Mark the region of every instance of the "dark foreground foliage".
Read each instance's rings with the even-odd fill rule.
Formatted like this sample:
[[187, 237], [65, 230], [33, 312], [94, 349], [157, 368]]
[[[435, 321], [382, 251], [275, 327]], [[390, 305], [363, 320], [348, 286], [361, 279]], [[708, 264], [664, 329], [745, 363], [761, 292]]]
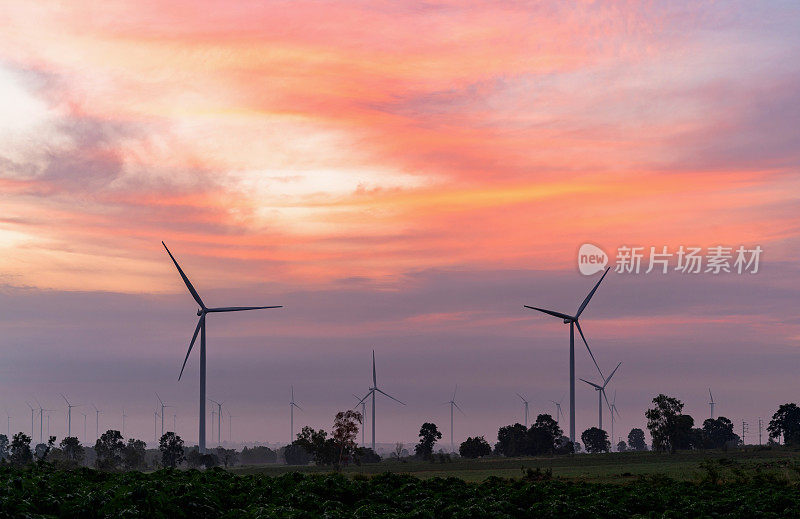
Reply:
[[641, 479], [624, 485], [581, 483], [527, 477], [517, 480], [490, 478], [479, 484], [467, 483], [457, 478], [421, 480], [410, 476], [389, 473], [370, 478], [290, 473], [277, 477], [259, 475], [237, 476], [216, 468], [204, 472], [164, 470], [153, 473], [106, 473], [87, 469], [60, 471], [47, 468], [24, 470], [1, 467], [0, 472], [0, 517], [141, 517], [210, 518], [214, 517], [279, 518], [364, 518], [387, 517], [397, 518], [574, 517], [800, 517], [800, 488], [789, 483], [757, 481], [721, 484], [677, 482], [664, 478]]

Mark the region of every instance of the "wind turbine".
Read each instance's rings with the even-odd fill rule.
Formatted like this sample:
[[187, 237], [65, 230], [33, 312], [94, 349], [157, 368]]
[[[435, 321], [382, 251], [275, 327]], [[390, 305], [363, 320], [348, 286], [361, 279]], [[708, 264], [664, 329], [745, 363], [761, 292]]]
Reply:
[[529, 403], [527, 399], [520, 394], [516, 393], [519, 398], [523, 401], [524, 405], [524, 416], [525, 426], [527, 430], [528, 425], [528, 421]]
[[125, 420], [127, 416], [126, 414], [125, 416], [124, 407], [122, 410], [122, 435], [124, 438], [125, 432]]
[[560, 418], [562, 414], [561, 407], [561, 401], [558, 401], [552, 400], [550, 401], [556, 405], [556, 415], [557, 413], [556, 419], [556, 423], [560, 422]]
[[86, 430], [87, 418], [87, 414], [81, 411], [78, 412], [83, 415], [84, 419], [84, 430], [83, 441], [86, 442]]
[[[34, 399], [39, 407], [40, 421], [40, 444], [43, 443], [43, 419], [44, 413], [48, 413], [54, 411], [50, 409], [44, 409], [38, 399]], [[49, 426], [48, 428], [48, 438], [49, 436]]]
[[5, 410], [7, 417], [7, 436], [10, 440], [11, 436], [10, 433], [10, 429], [11, 417], [6, 408]]
[[31, 438], [33, 438], [34, 434], [34, 416], [35, 410], [33, 406], [28, 402], [26, 400], [26, 404], [31, 410]]
[[[611, 423], [611, 433], [612, 445], [613, 443], [614, 435], [615, 418], [615, 414], [621, 417], [617, 409], [615, 404], [616, 398], [616, 389], [615, 391], [610, 405]], [[612, 448], [613, 449], [613, 444]]]
[[[221, 423], [222, 417], [221, 408], [222, 404], [215, 401], [209, 398], [209, 402], [210, 401], [218, 406], [218, 412], [216, 413], [218, 422], [217, 435], [217, 441], [219, 445], [222, 445], [221, 434]], [[213, 429], [213, 422], [212, 427]]]
[[366, 446], [365, 439], [366, 417], [366, 402], [356, 395], [354, 393], [353, 395], [359, 402], [361, 406], [362, 410], [362, 425], [361, 429], [362, 435], [362, 445]]
[[375, 358], [375, 354], [373, 349], [372, 353], [373, 381], [373, 385], [365, 396], [361, 399], [359, 403], [364, 402], [371, 394], [372, 398], [372, 409], [371, 413], [372, 419], [372, 450], [375, 451], [375, 431], [376, 427], [375, 410], [375, 393], [378, 392], [399, 403], [405, 405], [404, 403], [381, 390], [377, 385], [376, 377]]
[[228, 421], [229, 427], [229, 441], [233, 442], [232, 441], [232, 420], [233, 416], [227, 408], [226, 409], [226, 413], [228, 414], [229, 418], [229, 423]]
[[213, 444], [214, 438], [214, 431], [213, 424], [216, 420], [216, 412], [212, 407], [211, 416], [211, 440]]
[[711, 415], [710, 417], [713, 421], [714, 417], [714, 411], [715, 403], [710, 389], [709, 387], [710, 403], [709, 401]]
[[96, 440], [99, 439], [99, 414], [101, 414], [101, 412], [93, 403], [92, 406], [95, 409], [96, 413]]
[[179, 376], [180, 380], [188, 358], [198, 334], [200, 334], [200, 384], [199, 407], [199, 431], [198, 448], [201, 455], [206, 452], [205, 418], [206, 390], [206, 331], [205, 322], [207, 313], [217, 313], [263, 309], [282, 308], [280, 306], [236, 307], [207, 308], [199, 295], [163, 241], [161, 242], [172, 260], [191, 295], [200, 307], [197, 311], [199, 319], [191, 341]]
[[155, 411], [154, 412], [154, 442], [159, 444], [157, 435], [158, 434], [157, 430], [157, 426], [159, 414], [157, 410]]
[[454, 445], [454, 415], [453, 411], [454, 407], [458, 409], [463, 415], [464, 413], [462, 409], [461, 409], [455, 401], [455, 397], [457, 389], [457, 385], [456, 384], [453, 395], [450, 401], [445, 403], [450, 405], [450, 409], [451, 427], [450, 436], [451, 452], [455, 452]]
[[64, 399], [67, 404], [68, 408], [68, 437], [71, 437], [71, 409], [74, 407], [78, 407], [81, 405], [72, 405], [68, 400], [62, 393], [61, 395], [63, 399]]
[[295, 407], [302, 411], [302, 409], [299, 405], [295, 403], [294, 399], [293, 388], [293, 384], [291, 387], [291, 397], [289, 405], [290, 409], [290, 445], [294, 441], [293, 416], [293, 411]]
[[157, 392], [156, 394], [157, 398], [160, 404], [161, 410], [161, 434], [163, 437], [164, 433], [164, 409], [167, 407], [172, 407], [172, 406], [164, 404], [164, 403], [158, 394]]
[[588, 345], [579, 323], [579, 318], [602, 281], [610, 269], [608, 266], [600, 279], [581, 304], [574, 316], [558, 312], [526, 305], [524, 307], [542, 312], [549, 315], [562, 319], [564, 324], [569, 324], [570, 334], [570, 359], [569, 363], [570, 403], [570, 441], [575, 442], [575, 366], [574, 343], [574, 328], [577, 328], [590, 355], [601, 376], [603, 375]]
[[598, 391], [599, 406], [598, 410], [599, 414], [599, 423], [598, 428], [602, 430], [602, 402], [604, 398], [606, 400], [606, 404], [610, 407], [605, 391], [607, 385], [621, 364], [621, 361], [617, 366], [607, 378], [605, 378], [602, 385], [599, 385], [588, 381], [582, 378], [580, 380], [594, 387], [596, 391]]

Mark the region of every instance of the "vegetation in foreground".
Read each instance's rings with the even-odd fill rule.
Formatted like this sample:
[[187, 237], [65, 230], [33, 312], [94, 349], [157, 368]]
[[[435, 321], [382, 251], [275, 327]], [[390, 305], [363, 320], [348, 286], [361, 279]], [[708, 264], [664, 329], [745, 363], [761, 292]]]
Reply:
[[755, 471], [729, 472], [724, 464], [715, 463], [700, 482], [682, 482], [663, 477], [643, 477], [622, 485], [567, 481], [552, 478], [547, 471], [527, 470], [516, 480], [491, 477], [480, 483], [469, 483], [457, 478], [436, 478], [423, 480], [407, 475], [386, 473], [372, 477], [347, 477], [341, 474], [306, 474], [295, 472], [275, 477], [260, 475], [236, 475], [221, 469], [183, 471], [168, 469], [146, 474], [140, 472], [110, 473], [84, 468], [68, 471], [45, 466], [29, 468], [0, 467], [0, 517], [208, 517], [291, 517], [364, 518], [387, 517], [399, 518], [570, 517], [800, 517], [800, 486], [790, 481]]

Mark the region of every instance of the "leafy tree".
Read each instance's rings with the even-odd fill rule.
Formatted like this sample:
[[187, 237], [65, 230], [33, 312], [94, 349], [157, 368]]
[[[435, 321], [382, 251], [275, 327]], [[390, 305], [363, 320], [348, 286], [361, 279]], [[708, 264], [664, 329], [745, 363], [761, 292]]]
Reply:
[[632, 428], [628, 435], [628, 444], [630, 449], [636, 451], [647, 451], [647, 446], [645, 440], [645, 436], [643, 430], [639, 428]]
[[579, 442], [575, 442], [573, 446], [574, 448], [574, 452], [576, 453], [580, 453], [582, 450], [582, 446]]
[[679, 399], [660, 394], [652, 400], [654, 407], [646, 411], [645, 415], [648, 420], [648, 425], [653, 443], [653, 450], [675, 452], [676, 448], [690, 448], [690, 431], [694, 421], [690, 416], [681, 414], [684, 404]]
[[721, 416], [715, 419], [706, 419], [703, 423], [702, 431], [703, 435], [703, 448], [714, 448], [718, 449], [726, 446], [728, 442], [734, 441], [738, 440], [738, 436], [734, 433], [734, 424], [727, 418]]
[[604, 452], [608, 452], [610, 449], [610, 443], [607, 432], [596, 427], [591, 427], [583, 432], [580, 439], [584, 442], [587, 452], [591, 453]]
[[501, 427], [498, 431], [498, 442], [496, 446], [496, 450], [498, 454], [508, 457], [517, 457], [526, 455], [528, 451], [528, 440], [527, 431], [522, 424], [517, 423], [512, 425]]
[[210, 469], [219, 466], [220, 461], [217, 455], [213, 453], [208, 453], [200, 455], [200, 464], [206, 469]]
[[435, 424], [427, 422], [422, 425], [419, 434], [420, 441], [415, 447], [415, 454], [422, 459], [428, 460], [432, 458], [433, 448], [437, 440], [441, 439], [442, 435]]
[[226, 449], [220, 446], [221, 447], [217, 447], [216, 452], [217, 457], [226, 469], [230, 465], [234, 465], [237, 461], [238, 457], [238, 453], [233, 449]]
[[146, 449], [146, 442], [131, 438], [124, 447], [123, 456], [123, 465], [126, 470], [140, 470], [145, 467]]
[[337, 469], [342, 465], [346, 466], [353, 456], [357, 447], [356, 440], [359, 429], [359, 426], [362, 422], [362, 416], [360, 412], [352, 410], [346, 410], [348, 411], [336, 413], [332, 435], [338, 454], [334, 463]]
[[620, 440], [617, 445], [617, 451], [620, 452], [624, 452], [628, 450], [628, 447], [625, 441], [621, 440]]
[[264, 446], [257, 446], [249, 449], [245, 446], [242, 451], [240, 457], [242, 464], [260, 464], [277, 463], [277, 453], [268, 447]]
[[695, 448], [698, 442], [702, 445], [702, 431], [698, 428], [699, 435], [693, 432], [694, 419], [689, 415], [679, 414], [674, 421], [673, 434], [670, 440], [673, 450], [677, 449], [681, 449], [685, 450]]
[[50, 436], [47, 444], [37, 444], [34, 451], [35, 456], [38, 464], [42, 464], [46, 463], [56, 441], [56, 436]]
[[476, 437], [469, 437], [459, 446], [459, 454], [463, 457], [472, 459], [487, 456], [491, 453], [491, 447], [482, 435]]
[[166, 467], [174, 468], [185, 459], [184, 452], [184, 443], [180, 436], [177, 435], [173, 432], [167, 432], [160, 438], [159, 447], [161, 454], [162, 465]]
[[540, 414], [534, 423], [527, 432], [527, 440], [524, 454], [531, 455], [536, 455], [549, 454], [555, 451], [557, 442], [563, 434], [563, 432], [556, 421], [548, 414]]
[[4, 434], [0, 434], [0, 460], [5, 459], [8, 457], [10, 443], [8, 437]]
[[65, 437], [60, 443], [59, 445], [62, 451], [65, 460], [75, 463], [79, 463], [83, 461], [85, 454], [84, 448], [81, 445], [77, 437]]
[[116, 430], [108, 430], [96, 441], [94, 449], [96, 454], [95, 464], [98, 469], [111, 471], [118, 470], [123, 461], [125, 447], [120, 432]]
[[296, 441], [285, 447], [283, 453], [286, 464], [291, 465], [306, 465], [313, 459], [313, 455], [302, 445]]
[[12, 464], [18, 466], [26, 465], [32, 463], [33, 457], [30, 446], [31, 438], [20, 431], [14, 435], [9, 450], [9, 459]]
[[[370, 464], [379, 463], [382, 458], [370, 448], [364, 447], [358, 447], [355, 452], [355, 456], [354, 460], [357, 465], [363, 464]], [[408, 455], [404, 448], [401, 453], [404, 452]]]
[[800, 409], [795, 403], [788, 403], [779, 406], [779, 408], [773, 416], [767, 428], [770, 438], [777, 438], [783, 435], [783, 442], [787, 445], [796, 445], [800, 444]]
[[329, 465], [333, 463], [338, 452], [334, 440], [327, 437], [327, 433], [321, 429], [317, 431], [310, 427], [305, 426], [297, 436], [297, 440], [292, 443], [303, 447], [313, 458], [316, 465]]
[[555, 440], [555, 453], [560, 455], [567, 454], [574, 454], [575, 450], [575, 447], [568, 437], [562, 435]]

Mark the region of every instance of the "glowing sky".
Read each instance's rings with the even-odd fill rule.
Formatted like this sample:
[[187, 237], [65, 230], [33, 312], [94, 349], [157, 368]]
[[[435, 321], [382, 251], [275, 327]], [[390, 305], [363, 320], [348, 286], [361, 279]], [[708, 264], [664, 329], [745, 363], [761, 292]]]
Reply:
[[[765, 250], [761, 272], [751, 277], [610, 276], [586, 315], [586, 328], [602, 366], [625, 362], [617, 378], [622, 429], [643, 425], [642, 409], [659, 390], [683, 398], [697, 418], [705, 417], [708, 385], [718, 387], [719, 413], [753, 422], [796, 394], [800, 224], [800, 9], [795, 2], [371, 2], [0, 2], [0, 404], [28, 431], [26, 400], [57, 406], [60, 391], [109, 410], [109, 422], [126, 405], [131, 431], [150, 441], [154, 389], [178, 406], [179, 433], [196, 442], [196, 358], [189, 359], [189, 378], [175, 381], [193, 326], [193, 304], [159, 243], [165, 239], [204, 297], [220, 304], [285, 304], [283, 311], [216, 319], [210, 325], [209, 393], [231, 403], [236, 439], [284, 441], [289, 383], [308, 412], [295, 422], [329, 428], [332, 415], [368, 386], [370, 348], [375, 347], [386, 390], [411, 404], [397, 411], [384, 401], [378, 441], [413, 440], [422, 421], [432, 419], [446, 429], [449, 393], [458, 382], [466, 411], [456, 437], [485, 433], [493, 442], [497, 427], [520, 418], [514, 392], [527, 392], [535, 414], [566, 393], [566, 329], [522, 310], [522, 303], [573, 309], [593, 282], [577, 273], [575, 257], [579, 244], [662, 246], [759, 245]], [[595, 421], [595, 394], [579, 386], [579, 433]], [[593, 376], [588, 358], [579, 352], [579, 376]]]

